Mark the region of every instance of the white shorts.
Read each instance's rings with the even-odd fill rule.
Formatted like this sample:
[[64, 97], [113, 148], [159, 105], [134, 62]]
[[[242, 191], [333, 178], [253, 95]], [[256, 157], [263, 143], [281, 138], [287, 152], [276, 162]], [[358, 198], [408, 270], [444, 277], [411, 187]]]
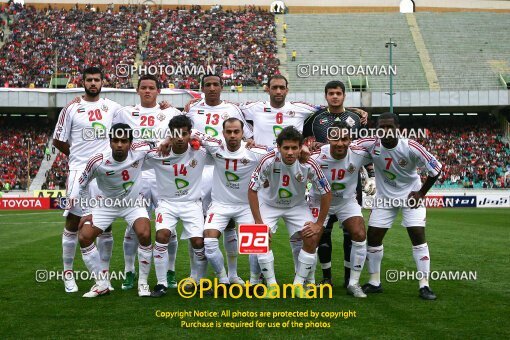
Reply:
[[213, 178], [214, 166], [206, 165], [203, 170], [202, 176], [201, 189], [202, 204], [203, 210], [203, 215], [207, 215], [206, 214], [212, 201], [212, 196], [211, 198], [212, 190]]
[[150, 210], [157, 208], [158, 196], [158, 191], [156, 179], [155, 174], [153, 170], [146, 170], [142, 172], [142, 185], [141, 192], [145, 199], [149, 199], [151, 203]]
[[180, 239], [187, 239], [197, 237], [203, 238], [204, 218], [202, 212], [202, 205], [201, 201], [185, 201], [181, 202], [161, 200], [156, 209], [156, 231], [163, 229], [171, 230], [172, 235], [176, 235], [176, 226], [180, 218], [183, 223], [184, 229]]
[[272, 233], [275, 233], [278, 227], [278, 219], [281, 217], [284, 221], [290, 237], [299, 232], [303, 229], [306, 222], [313, 222], [314, 220], [309, 207], [305, 204], [295, 206], [291, 208], [279, 208], [270, 206], [263, 202], [260, 205], [260, 211], [263, 222], [271, 229]]
[[[368, 225], [372, 227], [385, 228], [391, 228], [393, 222], [399, 211], [400, 207], [396, 207], [394, 208], [373, 208], [371, 212], [369, 220]], [[426, 207], [420, 207], [416, 209], [406, 208], [408, 207], [402, 207], [402, 211], [403, 219], [401, 225], [405, 227], [425, 227], [426, 223]]]
[[124, 219], [131, 227], [138, 218], [144, 218], [149, 219], [149, 217], [146, 208], [139, 206], [140, 207], [116, 208], [110, 208], [104, 207], [91, 209], [92, 213], [92, 219], [93, 225], [100, 229], [104, 231], [113, 223], [115, 219], [119, 217]]
[[[70, 200], [75, 199], [79, 199], [79, 190], [80, 192], [79, 180], [84, 170], [69, 170], [66, 186], [66, 197]], [[96, 179], [93, 179], [89, 184], [89, 194], [91, 198], [96, 198], [102, 194], [97, 185]], [[81, 217], [83, 216], [82, 208], [79, 204], [75, 204], [70, 209], [66, 209], [63, 214], [64, 217], [67, 217], [69, 213]]]
[[253, 224], [254, 222], [253, 218], [249, 204], [243, 204], [235, 205], [216, 202], [213, 201], [206, 215], [206, 219], [204, 229], [214, 229], [220, 231], [222, 234], [230, 220], [230, 219], [234, 219], [235, 222], [239, 224]]
[[[338, 205], [332, 205], [329, 210], [328, 215], [325, 221], [324, 226], [326, 226], [329, 220], [329, 215], [336, 215], [340, 223], [341, 224], [349, 218], [358, 216], [363, 218], [361, 207], [357, 202], [355, 198], [349, 199], [342, 199]], [[310, 203], [310, 208], [315, 221], [317, 220], [319, 212], [320, 205], [320, 201], [314, 201]]]

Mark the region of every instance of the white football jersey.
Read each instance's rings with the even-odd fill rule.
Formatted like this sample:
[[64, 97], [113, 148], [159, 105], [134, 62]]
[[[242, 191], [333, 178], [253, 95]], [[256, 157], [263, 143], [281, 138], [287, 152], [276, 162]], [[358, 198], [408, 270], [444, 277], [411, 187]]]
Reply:
[[[321, 147], [320, 151], [312, 154], [311, 158], [315, 160], [319, 165], [330, 185], [332, 193], [332, 198], [331, 205], [339, 205], [343, 199], [356, 198], [356, 189], [358, 181], [358, 174], [361, 167], [371, 163], [372, 161], [367, 150], [361, 147], [351, 144], [347, 151], [347, 155], [343, 159], [339, 160], [332, 157], [330, 153], [330, 144]], [[314, 199], [320, 199], [320, 194], [312, 187], [309, 195]]]
[[253, 131], [255, 143], [261, 145], [276, 145], [276, 138], [283, 128], [292, 125], [301, 132], [303, 131], [304, 121], [317, 110], [313, 105], [301, 102], [285, 102], [284, 106], [280, 108], [272, 108], [269, 101], [261, 101], [250, 103], [244, 103], [239, 106], [243, 113], [246, 120], [253, 121]]
[[[53, 138], [62, 142], [66, 142], [70, 145], [69, 166], [69, 170], [83, 170], [91, 156], [101, 153], [110, 148], [109, 143], [108, 133], [121, 107], [118, 103], [105, 98], [101, 98], [95, 102], [89, 102], [81, 98], [79, 103], [73, 103], [62, 109], [59, 116], [54, 133]], [[94, 131], [101, 131], [101, 133], [94, 133]]]
[[248, 139], [253, 137], [253, 133], [250, 126], [247, 123], [240, 109], [234, 104], [223, 101], [218, 106], [210, 106], [205, 103], [205, 99], [204, 98], [191, 106], [189, 112], [184, 113], [192, 120], [194, 129], [219, 139], [223, 139], [223, 135], [222, 133], [224, 121], [229, 118], [239, 118], [244, 124], [244, 137]]
[[417, 172], [417, 167], [426, 167], [429, 176], [434, 177], [441, 173], [442, 166], [433, 155], [432, 155], [416, 141], [409, 139], [399, 139], [397, 146], [392, 149], [388, 149], [383, 146], [379, 138], [363, 138], [352, 143], [364, 147], [369, 152], [374, 164], [377, 192], [376, 197], [399, 198], [407, 198], [410, 192], [419, 190], [422, 185], [419, 174]]
[[152, 108], [146, 108], [138, 104], [134, 106], [127, 106], [122, 108], [115, 120], [114, 123], [124, 123], [130, 125], [133, 130], [136, 130], [133, 135], [136, 142], [148, 142], [154, 145], [168, 137], [168, 126], [169, 122], [174, 116], [182, 114], [180, 111], [172, 107], [162, 110], [159, 108], [159, 104]]
[[201, 198], [201, 185], [203, 168], [207, 164], [212, 164], [204, 148], [199, 148], [197, 151], [189, 147], [183, 154], [174, 154], [173, 149], [167, 157], [159, 157], [156, 149], [151, 150], [147, 155], [144, 165], [144, 169], [154, 169], [158, 186], [158, 194], [159, 200], [176, 201], [195, 201]]
[[127, 157], [124, 161], [118, 162], [113, 158], [111, 149], [103, 153], [99, 153], [91, 157], [86, 166], [79, 180], [80, 188], [80, 197], [89, 199], [87, 187], [90, 181], [95, 178], [97, 182], [98, 187], [102, 193], [102, 198], [125, 199], [130, 199], [135, 200], [139, 197], [141, 190], [141, 182], [139, 179], [145, 157], [150, 148], [147, 143], [133, 143]]
[[274, 207], [293, 207], [305, 203], [305, 194], [308, 181], [312, 182], [316, 190], [321, 194], [325, 194], [331, 190], [328, 182], [318, 164], [312, 158], [303, 164], [298, 161], [291, 165], [287, 165], [283, 163], [281, 155], [277, 150], [273, 150], [264, 157], [254, 171], [250, 183], [250, 188], [256, 192], [263, 188], [265, 180], [269, 180], [269, 186], [264, 203]]
[[249, 149], [246, 148], [246, 142], [241, 142], [241, 146], [236, 152], [230, 152], [221, 140], [207, 137], [201, 133], [201, 143], [207, 151], [212, 157], [214, 162], [214, 166], [212, 190], [212, 201], [228, 204], [247, 204], [247, 198], [248, 188], [252, 173], [262, 159], [268, 152], [265, 148], [253, 147]]

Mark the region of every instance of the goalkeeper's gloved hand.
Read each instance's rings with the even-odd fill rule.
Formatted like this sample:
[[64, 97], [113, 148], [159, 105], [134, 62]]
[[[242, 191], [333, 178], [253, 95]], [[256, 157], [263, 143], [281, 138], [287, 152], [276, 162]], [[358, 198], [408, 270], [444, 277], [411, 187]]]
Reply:
[[364, 185], [363, 190], [367, 195], [374, 195], [376, 191], [376, 187], [375, 178], [367, 178]]

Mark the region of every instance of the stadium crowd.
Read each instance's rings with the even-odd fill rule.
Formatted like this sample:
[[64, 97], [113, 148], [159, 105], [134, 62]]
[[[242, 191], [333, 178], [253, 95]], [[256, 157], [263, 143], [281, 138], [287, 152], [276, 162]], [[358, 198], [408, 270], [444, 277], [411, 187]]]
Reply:
[[[8, 22], [11, 34], [5, 37], [5, 43], [0, 50], [0, 87], [49, 87], [51, 78], [55, 71], [69, 77], [73, 86], [80, 86], [79, 71], [88, 66], [101, 66], [105, 73], [108, 88], [132, 88], [131, 77], [117, 77], [116, 68], [120, 65], [134, 65], [137, 53], [141, 53], [141, 61], [145, 65], [169, 65], [184, 68], [193, 66], [207, 68], [208, 64], [219, 73], [224, 72], [227, 85], [261, 85], [265, 75], [278, 73], [278, 65], [275, 26], [272, 14], [253, 7], [247, 7], [235, 12], [215, 8], [206, 11], [197, 6], [190, 9], [160, 10], [151, 11], [146, 6], [123, 6], [117, 13], [110, 10], [102, 12], [74, 8], [70, 10], [49, 8], [44, 10], [37, 10], [30, 6], [21, 7], [12, 5], [4, 8], [4, 12], [13, 18]], [[173, 75], [161, 74], [164, 87], [187, 88], [198, 89], [201, 74], [186, 73], [176, 70]], [[143, 34], [149, 21], [151, 26], [149, 39]], [[139, 47], [139, 39], [143, 42]]]
[[2, 122], [0, 129], [0, 190], [6, 191], [11, 190], [27, 190], [27, 184], [28, 152], [30, 143], [30, 176], [32, 180], [37, 174], [44, 156], [44, 152], [48, 141], [51, 128], [29, 127], [16, 125], [12, 126]]

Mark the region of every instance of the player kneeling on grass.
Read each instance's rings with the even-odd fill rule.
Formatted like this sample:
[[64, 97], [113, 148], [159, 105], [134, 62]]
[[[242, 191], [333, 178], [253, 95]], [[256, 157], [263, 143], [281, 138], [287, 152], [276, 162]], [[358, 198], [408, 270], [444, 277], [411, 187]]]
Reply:
[[[150, 231], [150, 221], [140, 193], [141, 189], [140, 177], [143, 161], [149, 148], [146, 143], [132, 143], [133, 137], [131, 127], [126, 124], [119, 123], [112, 126], [110, 133], [110, 150], [97, 154], [90, 158], [85, 169], [80, 178], [80, 196], [82, 207], [86, 212], [80, 221], [79, 241], [84, 262], [91, 273], [96, 279], [96, 284], [83, 297], [95, 297], [109, 293], [108, 284], [102, 277], [99, 253], [93, 241], [119, 217], [124, 218], [128, 224], [132, 225], [139, 241], [138, 253], [139, 267], [138, 292], [139, 296], [150, 296], [150, 291], [147, 283], [152, 257], [152, 249]], [[98, 187], [102, 192], [104, 196], [89, 210], [87, 202], [92, 202], [88, 190], [89, 182], [96, 177]]]
[[[316, 251], [328, 212], [331, 199], [330, 187], [319, 166], [314, 160], [310, 159], [305, 163], [299, 163], [298, 158], [303, 142], [303, 138], [300, 132], [292, 126], [283, 129], [277, 137], [277, 150], [268, 153], [261, 161], [253, 173], [248, 192], [248, 199], [255, 223], [268, 225], [271, 234], [276, 232], [278, 219], [283, 218], [291, 238], [298, 238], [303, 240], [303, 244], [298, 256], [298, 260], [294, 282], [297, 297], [305, 297], [303, 285], [316, 261]], [[278, 290], [274, 270], [274, 259], [272, 249], [266, 254], [257, 255], [259, 264], [269, 287], [267, 297], [275, 296], [271, 291]], [[308, 181], [312, 182], [316, 190], [321, 195], [320, 210], [316, 223], [305, 200], [305, 194]], [[269, 182], [268, 197], [263, 199], [259, 206], [258, 192], [267, 180]]]
[[191, 262], [192, 273], [196, 273], [192, 278], [198, 283], [205, 274], [207, 267], [207, 260], [205, 255], [203, 233], [204, 218], [202, 213], [201, 192], [202, 173], [205, 165], [210, 159], [204, 148], [193, 149], [189, 146], [192, 123], [190, 119], [183, 115], [172, 117], [169, 123], [171, 152], [168, 156], [159, 157], [157, 148], [148, 153], [144, 168], [154, 168], [156, 175], [156, 180], [159, 186], [158, 192], [159, 196], [156, 211], [156, 241], [154, 251], [154, 259], [158, 283], [150, 296], [157, 297], [165, 295], [167, 290], [168, 246], [171, 236], [175, 234], [178, 221], [182, 221], [184, 229], [181, 235], [181, 239], [190, 239], [193, 250]]
[[[334, 122], [328, 132], [328, 145], [321, 146], [320, 151], [313, 153], [311, 157], [319, 164], [331, 187], [332, 195], [331, 205], [329, 209], [329, 215], [336, 215], [340, 222], [352, 237], [352, 247], [350, 253], [351, 272], [347, 288], [348, 294], [361, 298], [366, 297], [359, 284], [359, 278], [363, 268], [366, 256], [366, 238], [365, 227], [361, 207], [356, 200], [356, 190], [358, 179], [358, 174], [362, 166], [372, 163], [368, 150], [351, 144], [350, 129], [346, 122]], [[310, 194], [310, 205], [313, 215], [317, 216], [322, 195], [312, 187]]]
[[[384, 130], [385, 134], [384, 138], [368, 138], [357, 140], [356, 144], [365, 148], [369, 151], [374, 165], [376, 182], [378, 190], [370, 217], [367, 239], [367, 258], [370, 281], [362, 287], [365, 293], [377, 293], [382, 292], [382, 286], [380, 282], [380, 272], [383, 255], [383, 239], [399, 211], [402, 207], [403, 220], [402, 225], [406, 228], [412, 243], [413, 256], [418, 270], [422, 276], [419, 282], [419, 297], [428, 300], [435, 300], [436, 296], [429, 288], [428, 277], [430, 270], [430, 255], [425, 236], [426, 209], [422, 201], [441, 173], [442, 165], [426, 150], [419, 143], [410, 139], [398, 138], [397, 131], [399, 126], [398, 121], [398, 116], [392, 113], [382, 113], [378, 119], [377, 128]], [[422, 184], [416, 167], [425, 167], [429, 173], [426, 182]]]

